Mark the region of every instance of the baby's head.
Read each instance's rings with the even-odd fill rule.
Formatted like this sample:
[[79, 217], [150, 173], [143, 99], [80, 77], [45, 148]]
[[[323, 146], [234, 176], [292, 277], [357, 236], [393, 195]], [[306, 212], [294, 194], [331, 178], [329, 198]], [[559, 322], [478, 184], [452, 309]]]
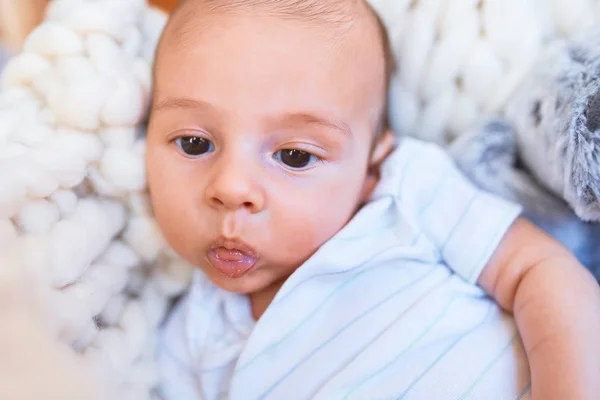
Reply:
[[372, 10], [361, 0], [185, 0], [172, 17], [159, 44], [155, 69], [155, 87], [147, 143], [147, 166], [151, 198], [157, 220], [169, 244], [186, 260], [202, 269], [215, 284], [229, 291], [248, 294], [268, 290], [280, 284], [346, 224], [369, 195], [376, 181], [377, 167], [389, 152], [392, 140], [386, 124], [386, 92], [391, 60], [384, 29]]

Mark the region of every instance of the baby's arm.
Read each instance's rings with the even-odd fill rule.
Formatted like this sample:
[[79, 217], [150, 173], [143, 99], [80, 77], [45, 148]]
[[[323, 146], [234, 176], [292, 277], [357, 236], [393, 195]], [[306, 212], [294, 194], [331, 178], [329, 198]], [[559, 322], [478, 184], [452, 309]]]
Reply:
[[381, 167], [382, 178], [374, 196], [381, 196], [391, 193], [396, 195], [403, 213], [415, 221], [438, 251], [441, 258], [454, 273], [471, 283], [477, 282], [506, 310], [514, 314], [527, 353], [532, 379], [533, 398], [545, 400], [560, 399], [600, 399], [600, 290], [594, 279], [563, 246], [526, 221], [518, 218], [521, 208], [477, 188], [458, 170], [453, 160], [438, 146], [403, 137], [395, 151]]
[[535, 399], [600, 399], [600, 288], [590, 273], [582, 267], [572, 254], [557, 242], [523, 219], [517, 219], [508, 232], [477, 281], [505, 310], [514, 314], [528, 358], [532, 377], [532, 393]]

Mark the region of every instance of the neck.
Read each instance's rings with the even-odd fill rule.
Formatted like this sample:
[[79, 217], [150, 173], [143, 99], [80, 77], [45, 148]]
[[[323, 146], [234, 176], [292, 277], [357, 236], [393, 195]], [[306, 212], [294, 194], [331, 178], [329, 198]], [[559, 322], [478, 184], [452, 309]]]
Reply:
[[282, 280], [274, 283], [266, 288], [257, 292], [249, 294], [250, 299], [253, 318], [256, 320], [260, 319], [260, 318], [271, 303], [277, 293], [285, 281], [286, 280]]

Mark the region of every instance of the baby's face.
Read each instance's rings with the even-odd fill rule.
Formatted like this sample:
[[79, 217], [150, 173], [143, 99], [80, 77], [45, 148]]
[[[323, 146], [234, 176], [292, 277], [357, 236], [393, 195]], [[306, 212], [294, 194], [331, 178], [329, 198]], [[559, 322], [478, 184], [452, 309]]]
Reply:
[[371, 189], [372, 180], [367, 172], [372, 155], [374, 128], [382, 106], [380, 84], [372, 77], [378, 76], [381, 65], [371, 39], [364, 39], [365, 32], [349, 33], [348, 43], [333, 40], [320, 28], [268, 18], [229, 16], [187, 35], [186, 44], [178, 44], [176, 39], [164, 46], [157, 61], [155, 93], [147, 143], [147, 166], [151, 197], [157, 220], [169, 244], [185, 259], [202, 270], [219, 288], [240, 293], [255, 293], [281, 283], [347, 223]]

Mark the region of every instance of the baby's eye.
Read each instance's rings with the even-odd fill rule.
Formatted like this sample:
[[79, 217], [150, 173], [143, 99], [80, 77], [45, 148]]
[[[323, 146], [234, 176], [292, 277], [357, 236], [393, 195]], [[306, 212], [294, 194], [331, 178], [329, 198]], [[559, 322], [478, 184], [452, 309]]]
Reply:
[[187, 155], [195, 157], [214, 151], [214, 147], [213, 143], [209, 140], [201, 137], [193, 136], [184, 136], [176, 139], [176, 143], [180, 150], [184, 152]]
[[313, 164], [315, 162], [319, 161], [318, 157], [308, 152], [300, 150], [294, 149], [283, 149], [275, 153], [274, 157], [281, 162], [286, 165], [292, 168], [297, 169], [301, 169]]

